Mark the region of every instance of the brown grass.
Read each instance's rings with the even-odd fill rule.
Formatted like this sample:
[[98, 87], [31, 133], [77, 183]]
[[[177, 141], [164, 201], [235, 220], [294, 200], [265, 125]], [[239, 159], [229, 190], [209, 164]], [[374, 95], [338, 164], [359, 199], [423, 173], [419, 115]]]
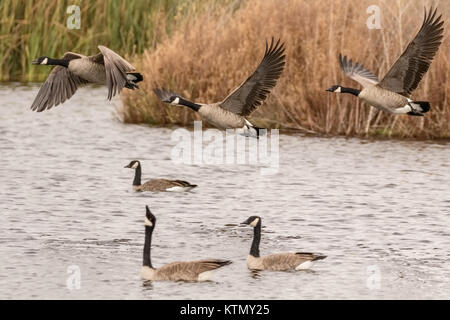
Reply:
[[[156, 48], [145, 51], [136, 63], [145, 78], [140, 89], [124, 95], [124, 107], [121, 113], [125, 122], [165, 125], [173, 124], [191, 126], [197, 115], [187, 108], [175, 107], [161, 104], [151, 90], [156, 85], [167, 87], [194, 101], [203, 102], [215, 102], [221, 100], [253, 71], [264, 53], [265, 40], [273, 36], [282, 38], [287, 47], [287, 65], [284, 73], [264, 105], [250, 117], [256, 125], [262, 126], [300, 129], [319, 133], [363, 136], [370, 135], [430, 138], [450, 138], [449, 24], [446, 24], [445, 38], [428, 72], [413, 95], [418, 100], [429, 100], [433, 109], [424, 117], [392, 116], [361, 104], [355, 97], [328, 93], [324, 90], [334, 84], [358, 87], [357, 83], [345, 77], [339, 68], [337, 57], [340, 52], [362, 63], [381, 77], [388, 69], [419, 30], [423, 17], [423, 8], [437, 3], [445, 21], [450, 15], [450, 1], [403, 0], [395, 1], [369, 0], [357, 1], [334, 0], [322, 1], [298, 0], [247, 0], [244, 4], [239, 1], [228, 1], [226, 5], [210, 5], [205, 9], [187, 16], [177, 24], [177, 29], [170, 36], [166, 36]], [[365, 22], [370, 15], [365, 10], [372, 4], [380, 5], [382, 16], [382, 30], [368, 29]]]

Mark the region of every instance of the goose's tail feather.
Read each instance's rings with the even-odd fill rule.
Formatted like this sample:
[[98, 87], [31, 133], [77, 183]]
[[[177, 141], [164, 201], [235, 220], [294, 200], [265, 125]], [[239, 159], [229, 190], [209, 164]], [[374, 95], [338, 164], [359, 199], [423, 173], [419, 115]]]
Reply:
[[138, 90], [139, 86], [136, 83], [143, 81], [143, 77], [142, 74], [135, 72], [128, 72], [126, 78], [127, 76], [127, 81], [125, 85], [126, 88], [133, 90], [137, 88]]
[[256, 127], [247, 120], [245, 119], [246, 124], [244, 128], [245, 128], [244, 130], [247, 136], [256, 137], [258, 140], [259, 138], [259, 137], [264, 135], [267, 133], [267, 129], [265, 128]]
[[411, 105], [412, 110], [406, 114], [413, 116], [422, 116], [427, 112], [430, 110], [430, 106], [429, 102], [423, 101], [413, 101], [409, 102], [410, 107]]
[[312, 261], [315, 261], [324, 259], [328, 256], [322, 255], [316, 255], [313, 259]]
[[212, 260], [210, 263], [214, 264], [218, 267], [216, 268], [222, 267], [228, 265], [232, 263], [233, 262], [229, 260], [225, 260], [218, 259], [216, 260]]

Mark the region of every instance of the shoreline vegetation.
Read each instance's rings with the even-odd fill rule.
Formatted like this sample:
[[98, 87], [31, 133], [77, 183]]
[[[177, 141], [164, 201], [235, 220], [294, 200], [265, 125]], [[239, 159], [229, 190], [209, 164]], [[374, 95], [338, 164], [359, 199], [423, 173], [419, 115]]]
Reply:
[[[236, 11], [231, 3], [198, 13], [193, 17], [186, 16], [172, 33], [164, 38], [156, 48], [147, 50], [134, 62], [146, 79], [139, 91], [124, 93], [124, 108], [120, 110], [125, 123], [146, 123], [152, 125], [169, 125], [192, 126], [192, 121], [200, 118], [195, 113], [185, 108], [161, 104], [151, 90], [156, 86], [165, 87], [195, 102], [220, 101], [252, 72], [259, 62], [264, 52], [265, 40], [272, 36], [281, 37], [286, 44], [287, 62], [286, 68], [277, 85], [261, 108], [251, 115], [251, 122], [260, 127], [297, 129], [302, 132], [312, 132], [329, 135], [438, 139], [450, 139], [450, 87], [449, 26], [445, 26], [444, 40], [430, 68], [413, 96], [420, 100], [429, 100], [432, 109], [424, 117], [394, 116], [361, 104], [355, 97], [334, 95], [324, 90], [332, 85], [339, 84], [358, 88], [359, 84], [346, 77], [339, 67], [338, 58], [339, 53], [349, 56], [382, 77], [417, 33], [423, 21], [424, 6], [431, 7], [431, 1], [358, 1], [332, 0], [326, 1], [290, 0], [246, 0]], [[367, 28], [366, 21], [370, 15], [366, 12], [368, 7], [375, 4], [381, 8], [381, 30]], [[441, 1], [439, 5], [439, 11], [445, 18], [450, 17], [450, 3]]]
[[[161, 39], [171, 32], [177, 21], [191, 10], [199, 10], [202, 6], [202, 0], [142, 0], [136, 1], [120, 0], [3, 0], [0, 3], [0, 52], [2, 56], [0, 63], [0, 81], [44, 81], [51, 69], [47, 68], [37, 68], [31, 64], [32, 60], [40, 56], [60, 57], [67, 51], [78, 52], [89, 55], [98, 53], [97, 45], [102, 44], [118, 52], [126, 58], [132, 60], [145, 50], [154, 48]], [[67, 22], [73, 12], [67, 14], [67, 8], [73, 5], [78, 6], [80, 10], [80, 29], [71, 29], [67, 28]], [[192, 1], [192, 9], [187, 6]]]
[[[156, 86], [167, 88], [197, 102], [220, 101], [255, 69], [263, 55], [266, 40], [279, 37], [286, 43], [287, 66], [278, 83], [265, 103], [249, 119], [258, 127], [277, 128], [329, 136], [336, 135], [381, 138], [450, 139], [450, 1], [438, 1], [438, 12], [443, 15], [445, 29], [443, 42], [430, 67], [412, 98], [429, 101], [432, 109], [423, 117], [393, 116], [362, 104], [354, 97], [329, 93], [324, 90], [334, 84], [359, 88], [359, 84], [345, 76], [339, 67], [338, 54], [346, 55], [382, 77], [417, 33], [423, 21], [423, 8], [435, 5], [436, 1], [402, 0], [364, 0], [360, 1], [332, 0], [311, 1], [307, 0], [147, 0], [137, 1], [115, 0], [83, 1], [47, 0], [25, 1], [2, 0], [0, 7], [0, 50], [5, 58], [0, 63], [1, 81], [43, 81], [51, 68], [33, 68], [30, 61], [40, 55], [59, 56], [68, 51], [94, 54], [98, 44], [104, 44], [124, 56], [144, 75], [144, 82], [140, 83], [140, 90], [123, 90], [123, 107], [116, 111], [124, 123], [143, 123], [156, 126], [174, 126], [193, 127], [193, 120], [201, 119], [191, 110], [162, 104], [151, 90]], [[65, 25], [68, 15], [65, 10], [71, 4], [80, 5], [82, 18], [80, 30], [68, 30]], [[381, 29], [369, 29], [365, 22], [374, 13], [366, 11], [372, 4], [381, 8]]]

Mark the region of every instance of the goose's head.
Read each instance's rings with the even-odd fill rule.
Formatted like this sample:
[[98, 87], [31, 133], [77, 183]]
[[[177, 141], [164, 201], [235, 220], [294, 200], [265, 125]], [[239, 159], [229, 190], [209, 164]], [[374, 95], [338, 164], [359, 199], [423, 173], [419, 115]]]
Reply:
[[255, 227], [259, 224], [261, 223], [261, 218], [258, 216], [252, 216], [243, 222], [242, 223], [242, 224], [249, 225], [253, 227]]
[[148, 206], [146, 206], [146, 213], [145, 222], [145, 226], [154, 228], [153, 227], [155, 226], [156, 220], [155, 216], [152, 214]]
[[138, 169], [136, 168], [140, 167], [140, 162], [138, 160], [135, 160], [131, 161], [128, 165], [123, 168], [125, 168]]
[[153, 90], [154, 92], [162, 102], [169, 103], [173, 105], [180, 105], [181, 100], [182, 102], [182, 97], [179, 96], [179, 95], [172, 92], [168, 91], [163, 88], [159, 89], [160, 88], [156, 88]]
[[171, 96], [168, 102], [173, 105], [180, 105], [180, 99], [182, 99], [178, 96]]
[[40, 57], [32, 61], [32, 64], [37, 65], [47, 65], [49, 61], [49, 57], [43, 56]]
[[342, 87], [338, 85], [333, 85], [333, 86], [327, 89], [326, 90], [326, 91], [340, 93], [342, 91]]

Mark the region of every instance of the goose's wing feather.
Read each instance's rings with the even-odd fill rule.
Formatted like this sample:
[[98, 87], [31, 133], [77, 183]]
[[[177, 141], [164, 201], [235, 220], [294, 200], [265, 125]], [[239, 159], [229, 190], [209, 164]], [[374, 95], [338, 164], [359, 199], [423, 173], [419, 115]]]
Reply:
[[182, 180], [173, 180], [170, 182], [172, 182], [174, 186], [186, 187], [190, 187], [195, 186], [197, 185], [192, 185], [192, 184], [186, 181]]
[[425, 11], [423, 23], [421, 28], [414, 39], [409, 44], [406, 49], [387, 73], [379, 85], [383, 88], [398, 93], [407, 97], [416, 89], [423, 76], [427, 71], [442, 41], [443, 35], [443, 21], [440, 20], [442, 16], [436, 17], [436, 11], [431, 8], [429, 12]]
[[273, 37], [270, 46], [266, 43], [266, 49], [264, 57], [252, 75], [231, 93], [219, 104], [222, 108], [242, 116], [246, 116], [250, 114], [259, 106], [263, 103], [270, 91], [275, 85], [281, 74], [284, 69], [285, 63], [284, 44], [280, 44], [280, 39], [275, 44]]
[[294, 269], [302, 263], [306, 261], [312, 261], [316, 260], [319, 256], [312, 253], [300, 252], [298, 253], [282, 253], [274, 254], [262, 257], [262, 261], [264, 269], [275, 270], [290, 270]]
[[145, 190], [145, 189], [154, 190], [165, 190], [172, 187], [193, 187], [197, 185], [193, 185], [186, 181], [180, 180], [157, 179], [152, 179], [144, 183], [141, 187]]
[[378, 84], [378, 78], [374, 73], [367, 69], [362, 65], [357, 62], [353, 63], [352, 59], [347, 60], [347, 56], [342, 57], [339, 53], [339, 63], [341, 68], [346, 75], [359, 83], [364, 87], [367, 87]]
[[71, 52], [66, 52], [63, 57], [65, 59], [71, 59], [69, 60], [81, 58], [86, 58], [87, 56], [77, 53]]
[[300, 259], [308, 260], [312, 261], [319, 260], [326, 258], [326, 256], [319, 254], [308, 252], [296, 252], [295, 255]]
[[113, 96], [120, 92], [127, 83], [127, 73], [130, 72], [135, 71], [134, 67], [119, 55], [110, 49], [104, 46], [100, 45], [98, 47], [101, 53], [100, 55], [92, 56], [92, 60], [99, 63], [104, 63], [106, 74], [106, 79], [108, 90], [108, 100], [111, 100]]
[[190, 280], [194, 281], [198, 279], [199, 274], [208, 271], [214, 270], [231, 263], [232, 262], [228, 260], [213, 259], [209, 260], [205, 260], [184, 262], [174, 262], [161, 267], [157, 269], [158, 275], [163, 278], [167, 279], [180, 280]]
[[[88, 83], [89, 82], [79, 77], [73, 73], [67, 68], [60, 66], [55, 66], [40, 89], [31, 107], [31, 110], [40, 112], [58, 105], [64, 102], [72, 96], [81, 85]], [[83, 58], [85, 56], [67, 51], [62, 58], [70, 60]]]

